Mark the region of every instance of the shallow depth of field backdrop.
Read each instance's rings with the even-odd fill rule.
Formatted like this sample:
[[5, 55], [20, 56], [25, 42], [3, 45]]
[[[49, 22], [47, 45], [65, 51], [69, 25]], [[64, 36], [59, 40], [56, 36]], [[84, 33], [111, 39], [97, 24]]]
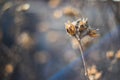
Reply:
[[120, 3], [116, 1], [112, 0], [0, 0], [0, 80], [86, 80], [84, 75], [84, 71], [80, 53], [78, 46], [78, 44], [75, 39], [69, 36], [66, 32], [64, 23], [68, 21], [72, 21], [76, 20], [80, 18], [88, 18], [88, 23], [91, 27], [95, 29], [99, 29], [98, 32], [101, 35], [97, 38], [91, 38], [87, 36], [82, 41], [84, 49], [84, 55], [90, 75], [89, 76], [91, 80], [120, 80]]

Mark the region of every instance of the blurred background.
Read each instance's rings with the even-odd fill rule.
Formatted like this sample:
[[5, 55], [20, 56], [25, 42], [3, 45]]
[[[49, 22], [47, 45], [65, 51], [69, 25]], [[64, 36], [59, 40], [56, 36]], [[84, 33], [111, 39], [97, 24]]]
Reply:
[[120, 23], [120, 5], [119, 0], [0, 0], [0, 80], [86, 80], [86, 77], [84, 75], [84, 69], [81, 58], [80, 52], [78, 46], [78, 42], [73, 38], [66, 33], [65, 26], [65, 22], [70, 21], [74, 21], [80, 18], [88, 18], [88, 24], [94, 29], [99, 29], [98, 33], [101, 35], [97, 38], [92, 38], [87, 36], [82, 39], [82, 45], [84, 49], [84, 55], [87, 66], [88, 71], [90, 80], [120, 80]]

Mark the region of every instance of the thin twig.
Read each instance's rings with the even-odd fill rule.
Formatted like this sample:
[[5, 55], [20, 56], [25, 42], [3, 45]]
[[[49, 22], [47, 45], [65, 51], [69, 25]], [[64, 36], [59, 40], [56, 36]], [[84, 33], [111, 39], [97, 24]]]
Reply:
[[85, 76], [87, 77], [87, 80], [89, 80], [89, 75], [88, 74], [87, 67], [84, 57], [83, 53], [83, 49], [81, 41], [82, 40], [77, 38], [78, 44], [79, 42], [79, 47], [82, 58], [82, 60], [85, 72]]

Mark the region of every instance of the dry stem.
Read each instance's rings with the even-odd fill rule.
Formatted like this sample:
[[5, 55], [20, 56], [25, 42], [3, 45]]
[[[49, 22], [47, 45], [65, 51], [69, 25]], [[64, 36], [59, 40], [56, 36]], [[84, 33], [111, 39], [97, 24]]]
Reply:
[[77, 40], [79, 44], [79, 47], [82, 58], [82, 60], [85, 72], [85, 76], [87, 77], [87, 80], [89, 80], [89, 75], [88, 74], [87, 67], [84, 57], [83, 53], [83, 49], [81, 41], [81, 39], [76, 37]]

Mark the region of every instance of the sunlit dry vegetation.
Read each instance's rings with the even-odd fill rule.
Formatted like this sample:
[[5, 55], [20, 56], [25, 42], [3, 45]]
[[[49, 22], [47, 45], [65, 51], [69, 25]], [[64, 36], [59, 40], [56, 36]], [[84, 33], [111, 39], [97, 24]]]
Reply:
[[119, 0], [0, 0], [0, 80], [120, 80], [120, 32], [120, 4]]

